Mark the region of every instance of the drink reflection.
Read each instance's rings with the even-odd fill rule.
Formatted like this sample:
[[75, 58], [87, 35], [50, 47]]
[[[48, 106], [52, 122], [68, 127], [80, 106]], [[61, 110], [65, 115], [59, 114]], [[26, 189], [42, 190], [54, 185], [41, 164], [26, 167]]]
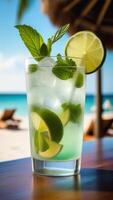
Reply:
[[51, 199], [49, 200], [57, 199], [57, 198], [62, 200], [63, 196], [67, 197], [64, 199], [70, 199], [75, 200], [75, 198], [81, 200], [81, 179], [80, 175], [65, 177], [44, 177], [33, 175], [32, 182], [32, 199], [35, 200], [44, 200]]

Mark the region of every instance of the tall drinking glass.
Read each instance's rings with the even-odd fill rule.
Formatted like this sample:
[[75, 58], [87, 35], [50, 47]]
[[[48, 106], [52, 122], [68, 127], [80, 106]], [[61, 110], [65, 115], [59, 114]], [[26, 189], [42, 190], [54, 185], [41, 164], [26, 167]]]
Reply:
[[29, 115], [30, 138], [32, 161], [33, 171], [41, 175], [57, 176], [61, 176], [72, 175], [79, 173], [80, 169], [82, 147], [83, 135], [83, 123], [84, 113], [85, 91], [85, 78], [84, 67], [80, 65], [80, 59], [76, 58], [77, 63], [78, 67], [72, 66], [66, 66], [66, 68], [63, 66], [55, 66], [56, 57], [47, 57], [42, 60], [38, 62], [33, 58], [29, 58], [26, 63], [27, 94]]

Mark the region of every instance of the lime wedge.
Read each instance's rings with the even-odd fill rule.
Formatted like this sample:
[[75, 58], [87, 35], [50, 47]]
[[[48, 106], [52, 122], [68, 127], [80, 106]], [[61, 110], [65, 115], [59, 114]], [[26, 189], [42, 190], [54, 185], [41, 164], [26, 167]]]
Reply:
[[46, 108], [44, 108], [32, 107], [32, 112], [31, 116], [34, 127], [34, 128], [40, 132], [42, 132], [46, 131], [48, 133], [48, 137], [52, 140], [58, 143], [59, 143], [62, 138], [63, 134], [63, 126], [61, 121], [59, 117], [53, 112]]
[[70, 113], [68, 108], [67, 110], [66, 110], [59, 115], [59, 117], [63, 125], [65, 126], [68, 122], [70, 118]]
[[44, 135], [46, 134], [42, 132], [42, 133], [36, 130], [34, 136], [34, 144], [36, 153], [40, 152], [39, 151], [39, 150], [43, 152], [44, 151], [48, 149], [49, 147], [49, 146], [45, 139], [44, 138], [48, 136]]
[[49, 147], [49, 146], [46, 140], [45, 139], [45, 135], [44, 134], [39, 132], [39, 138], [38, 136], [39, 144], [39, 151], [42, 152], [46, 151]]
[[45, 137], [45, 141], [48, 143], [49, 147], [46, 151], [43, 151], [43, 152], [39, 150], [39, 155], [44, 158], [51, 158], [57, 155], [61, 150], [63, 146], [64, 145], [58, 144], [57, 143], [46, 138]]
[[33, 112], [31, 113], [31, 117], [33, 124], [34, 128], [40, 132], [48, 131], [48, 128], [46, 124], [42, 118], [35, 112]]
[[[67, 43], [66, 47], [65, 48], [65, 55], [69, 57], [72, 57], [74, 61], [75, 61], [77, 65], [81, 65], [85, 66], [85, 73], [88, 74], [92, 73], [101, 67], [105, 59], [105, 50], [103, 45], [100, 39], [93, 33], [89, 31], [80, 31], [71, 37]], [[80, 58], [82, 59], [78, 59], [79, 58]], [[79, 61], [81, 60], [81, 62]]]
[[39, 137], [38, 139], [39, 135], [39, 132], [36, 130], [34, 134], [34, 145], [36, 153], [40, 152], [39, 151]]
[[33, 112], [31, 113], [31, 117], [33, 124], [34, 127], [37, 131], [38, 129], [40, 124], [41, 118], [36, 114], [38, 113]]

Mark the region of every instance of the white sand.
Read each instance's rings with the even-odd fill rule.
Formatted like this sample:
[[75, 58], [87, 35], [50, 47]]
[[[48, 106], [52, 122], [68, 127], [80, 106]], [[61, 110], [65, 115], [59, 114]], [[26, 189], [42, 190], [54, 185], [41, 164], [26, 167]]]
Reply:
[[29, 140], [28, 132], [27, 130], [21, 131], [4, 130], [0, 130], [0, 162], [2, 161], [11, 160], [15, 160], [13, 159], [28, 157], [30, 155]]
[[[94, 120], [96, 117], [95, 113], [91, 113], [89, 114], [85, 114], [84, 121], [84, 133], [86, 133], [90, 124], [93, 118]], [[108, 112], [110, 113], [106, 112], [102, 114], [103, 119], [109, 119], [113, 118], [113, 112]]]
[[0, 133], [0, 162], [8, 160], [12, 160], [26, 157], [30, 156], [30, 149], [29, 138], [28, 125], [28, 121], [27, 117], [23, 119], [22, 120], [21, 126], [21, 130], [8, 130], [6, 129], [2, 130], [1, 128]]
[[[0, 130], [0, 162], [8, 160], [12, 160], [26, 157], [30, 156], [30, 145], [29, 138], [28, 125], [28, 121], [27, 117], [26, 117], [22, 119], [21, 130], [11, 130], [3, 129], [5, 130]], [[87, 126], [88, 128], [90, 121], [91, 123], [92, 118], [95, 118], [95, 115], [93, 114], [86, 114], [84, 120], [84, 133], [86, 129], [87, 131]], [[106, 113], [102, 115], [104, 116], [103, 117], [108, 119], [109, 118], [113, 117], [113, 113]]]

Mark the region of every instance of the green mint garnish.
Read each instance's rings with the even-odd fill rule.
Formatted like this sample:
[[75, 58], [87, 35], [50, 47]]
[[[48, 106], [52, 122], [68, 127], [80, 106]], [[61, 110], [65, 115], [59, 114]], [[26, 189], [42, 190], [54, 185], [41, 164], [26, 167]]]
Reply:
[[66, 102], [62, 104], [62, 106], [63, 110], [64, 110], [68, 109], [69, 103]]
[[52, 45], [57, 41], [66, 33], [69, 28], [69, 24], [67, 24], [65, 25], [58, 29], [58, 30], [52, 37], [48, 39], [47, 45], [49, 54], [50, 56]]
[[82, 112], [82, 109], [80, 104], [76, 104], [78, 105], [71, 103], [66, 103], [68, 102], [62, 104], [62, 108], [65, 110], [69, 109], [70, 113], [70, 121], [75, 122], [73, 123], [78, 123], [80, 121], [80, 117]]
[[67, 57], [64, 59], [62, 57], [59, 53], [57, 56], [57, 59], [56, 66], [76, 66], [76, 63], [71, 59]]
[[71, 104], [69, 105], [70, 113], [70, 120], [75, 123], [79, 122], [82, 110], [81, 105], [80, 104], [74, 105], [76, 104]]
[[33, 73], [37, 71], [38, 67], [38, 65], [36, 64], [30, 64], [28, 67], [28, 73]]
[[52, 46], [56, 41], [57, 41], [66, 33], [69, 28], [69, 24], [67, 24], [65, 25], [58, 29], [58, 30], [52, 37], [48, 39], [47, 45], [48, 51], [48, 55], [49, 57], [51, 52]]
[[36, 30], [31, 27], [27, 25], [17, 25], [15, 26], [19, 31], [21, 37], [26, 47], [27, 47], [31, 54], [34, 58], [34, 59], [38, 61], [42, 59], [47, 56], [50, 56], [51, 51], [52, 47], [53, 44], [58, 40], [65, 34], [69, 27], [69, 24], [68, 24], [64, 26], [59, 29], [52, 37], [48, 39], [47, 46], [46, 44], [43, 39], [43, 38]]
[[66, 33], [69, 28], [69, 24], [67, 24], [65, 25], [60, 28], [59, 29], [50, 39], [52, 44], [54, 43], [58, 40]]
[[53, 67], [52, 71], [58, 78], [62, 80], [66, 80], [73, 77], [73, 73], [75, 70], [74, 66], [73, 69], [71, 66], [71, 68], [67, 66], [65, 67], [61, 67], [63, 66], [59, 67], [55, 66], [57, 67]]
[[49, 54], [47, 45], [44, 43], [43, 43], [40, 49], [40, 55], [43, 57], [49, 56], [47, 55]]
[[59, 78], [63, 80], [66, 80], [73, 77], [74, 73], [76, 70], [76, 64], [73, 60], [66, 57], [64, 60], [60, 54], [58, 54], [57, 57], [57, 61], [55, 67], [53, 67], [52, 72]]
[[76, 79], [75, 86], [78, 88], [82, 87], [84, 82], [84, 78], [83, 74], [79, 72]]
[[28, 49], [33, 57], [37, 60], [39, 60], [41, 55], [40, 54], [40, 49], [43, 43], [43, 39], [41, 35], [34, 29], [32, 27], [25, 25], [17, 25], [16, 27], [19, 31], [21, 37], [25, 45]]

